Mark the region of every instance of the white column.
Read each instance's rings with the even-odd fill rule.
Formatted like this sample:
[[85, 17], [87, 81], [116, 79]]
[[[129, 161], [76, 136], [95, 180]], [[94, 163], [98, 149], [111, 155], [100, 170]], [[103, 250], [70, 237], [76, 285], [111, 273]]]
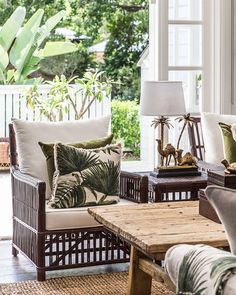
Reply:
[[232, 33], [232, 0], [206, 0], [208, 1], [203, 1], [204, 3], [204, 46], [203, 64], [204, 70], [203, 77], [204, 81], [203, 92], [203, 99], [201, 109], [201, 111], [205, 111], [226, 114], [232, 114]]
[[231, 12], [232, 4], [232, 0], [221, 0], [220, 5], [220, 14], [221, 19], [220, 34], [220, 74], [221, 72], [220, 83], [221, 88], [220, 91], [220, 98], [219, 109], [220, 113], [227, 114], [231, 114], [232, 110], [232, 104], [231, 106], [232, 98], [232, 41], [232, 32], [231, 28], [232, 24], [232, 10]]

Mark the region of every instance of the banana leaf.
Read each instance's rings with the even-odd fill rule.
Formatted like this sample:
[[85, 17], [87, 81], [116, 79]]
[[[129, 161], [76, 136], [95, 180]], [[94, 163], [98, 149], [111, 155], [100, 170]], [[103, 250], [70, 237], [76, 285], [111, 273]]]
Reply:
[[10, 84], [12, 80], [14, 77], [15, 70], [13, 69], [11, 69], [7, 71], [7, 76], [6, 80], [7, 84]]
[[6, 52], [7, 51], [8, 51], [12, 44], [16, 36], [24, 21], [26, 13], [26, 9], [24, 7], [20, 7], [20, 5], [12, 14], [6, 22], [2, 27], [0, 33], [0, 44]]
[[3, 70], [8, 66], [9, 60], [8, 54], [0, 44], [0, 69]]
[[41, 27], [39, 32], [40, 34], [40, 36], [37, 42], [38, 47], [40, 46], [45, 39], [46, 38], [50, 35], [50, 33], [60, 21], [66, 14], [67, 13], [63, 10], [62, 10], [47, 20], [45, 24]]
[[74, 44], [70, 42], [63, 42], [57, 41], [59, 42], [47, 42], [44, 48], [38, 51], [36, 56], [43, 58], [59, 55], [74, 52], [78, 50], [78, 49], [75, 44]]
[[19, 78], [29, 52], [31, 48], [35, 41], [35, 37], [38, 31], [42, 18], [44, 11], [40, 9], [36, 11], [36, 12], [28, 21], [24, 26], [19, 34], [16, 39], [10, 51], [10, 61], [12, 65], [16, 68], [17, 72], [16, 74], [18, 78]]
[[6, 80], [3, 72], [0, 67], [0, 84], [6, 84]]
[[17, 72], [15, 76], [17, 82], [19, 82], [21, 80], [27, 79], [27, 75], [28, 76], [39, 69], [39, 67], [38, 65], [41, 59], [41, 58], [36, 57], [33, 55], [37, 48], [37, 41], [40, 36], [41, 35], [37, 32], [35, 36], [35, 39], [33, 44], [28, 52], [27, 56], [26, 56], [22, 71], [21, 72]]

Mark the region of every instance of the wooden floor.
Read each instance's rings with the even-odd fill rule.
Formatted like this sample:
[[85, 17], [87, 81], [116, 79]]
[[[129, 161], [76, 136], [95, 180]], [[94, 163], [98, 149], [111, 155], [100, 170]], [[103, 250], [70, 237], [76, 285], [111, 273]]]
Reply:
[[[0, 283], [11, 283], [19, 281], [32, 280], [36, 280], [36, 274], [34, 266], [24, 256], [20, 254], [16, 257], [11, 256], [11, 241], [0, 241]], [[89, 267], [79, 269], [56, 271], [47, 272], [47, 278], [51, 278], [69, 276], [106, 273], [107, 272], [111, 272], [128, 271], [128, 263], [120, 264], [103, 266]]]

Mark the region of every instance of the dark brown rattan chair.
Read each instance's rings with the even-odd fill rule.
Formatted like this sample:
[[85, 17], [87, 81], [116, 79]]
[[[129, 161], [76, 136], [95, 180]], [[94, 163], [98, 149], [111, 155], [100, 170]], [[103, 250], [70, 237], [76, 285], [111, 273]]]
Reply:
[[[47, 230], [45, 224], [45, 194], [46, 184], [40, 180], [21, 173], [17, 164], [17, 153], [15, 135], [13, 125], [9, 124], [11, 170], [13, 205], [13, 235], [12, 252], [15, 257], [19, 251], [31, 260], [35, 266], [37, 271], [37, 280], [41, 281], [45, 280], [45, 271], [64, 269], [106, 264], [125, 262], [129, 261], [129, 245], [112, 233], [108, 231], [103, 227], [83, 228], [56, 230]], [[148, 177], [125, 172], [121, 173], [120, 186], [120, 197], [136, 203], [143, 203], [148, 202]]]

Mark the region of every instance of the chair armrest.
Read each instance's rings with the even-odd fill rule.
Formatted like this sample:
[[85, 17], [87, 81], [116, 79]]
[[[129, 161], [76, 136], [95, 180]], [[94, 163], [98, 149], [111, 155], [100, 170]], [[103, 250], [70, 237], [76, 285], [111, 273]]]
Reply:
[[29, 175], [21, 173], [20, 170], [13, 166], [11, 170], [12, 184], [13, 210], [13, 218], [15, 217], [37, 230], [43, 230], [45, 227], [45, 195], [46, 187], [46, 183]]
[[120, 180], [120, 197], [136, 203], [148, 203], [148, 192], [149, 194], [148, 187], [148, 176], [142, 176], [136, 173], [127, 172], [125, 171], [121, 171]]
[[[223, 289], [223, 294], [236, 294], [236, 276], [232, 271], [236, 265], [236, 260], [233, 254], [210, 246], [202, 245], [195, 245], [182, 244], [176, 245], [168, 249], [165, 258], [165, 269], [174, 284], [179, 287], [180, 291], [185, 291], [185, 282], [188, 281], [188, 290], [190, 285], [191, 286], [189, 291], [195, 294], [199, 294], [199, 287], [205, 286], [204, 294], [216, 294], [215, 290], [213, 290], [213, 284], [205, 284], [212, 279], [215, 282], [214, 287], [218, 290]], [[178, 292], [179, 295], [186, 293]], [[211, 274], [214, 270], [214, 275]]]

